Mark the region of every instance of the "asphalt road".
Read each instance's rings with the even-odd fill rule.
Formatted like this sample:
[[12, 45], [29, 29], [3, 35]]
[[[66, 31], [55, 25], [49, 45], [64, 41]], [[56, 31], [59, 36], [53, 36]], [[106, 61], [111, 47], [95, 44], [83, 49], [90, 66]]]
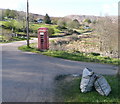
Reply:
[[[54, 97], [57, 95], [54, 95], [55, 88], [54, 84], [54, 80], [57, 75], [64, 74], [73, 74], [78, 73], [76, 74], [81, 74], [83, 69], [86, 67], [93, 69], [96, 73], [103, 74], [113, 75], [117, 72], [113, 69], [115, 69], [115, 66], [111, 65], [99, 64], [94, 63], [90, 63], [74, 61], [67, 60], [56, 58], [45, 56], [44, 55], [27, 52], [23, 52], [17, 49], [19, 45], [20, 46], [26, 44], [25, 40], [21, 42], [16, 42], [4, 44], [0, 45], [1, 47], [2, 45], [2, 101], [5, 102], [53, 102], [55, 101]], [[34, 42], [37, 40], [33, 40], [30, 42]]]

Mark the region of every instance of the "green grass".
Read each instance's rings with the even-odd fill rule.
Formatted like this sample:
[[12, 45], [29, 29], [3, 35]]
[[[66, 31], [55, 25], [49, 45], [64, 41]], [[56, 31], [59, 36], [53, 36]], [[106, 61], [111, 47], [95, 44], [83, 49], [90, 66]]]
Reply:
[[10, 21], [0, 21], [0, 25], [3, 25], [7, 27], [7, 28], [10, 27], [15, 28], [13, 27], [18, 28], [19, 28], [19, 29], [23, 27], [22, 25], [23, 25], [22, 21], [12, 20], [8, 20]]
[[35, 24], [31, 23], [30, 26], [31, 29], [34, 30], [38, 30], [38, 28], [43, 27], [49, 28], [53, 28], [56, 34], [57, 33], [62, 32], [58, 29], [56, 28], [59, 26], [55, 25], [51, 25], [41, 24]]
[[0, 26], [3, 24], [7, 23], [7, 21], [0, 21]]
[[119, 100], [120, 95], [118, 93], [118, 80], [116, 76], [105, 76], [105, 77], [110, 85], [112, 90], [110, 94], [108, 95], [110, 96], [105, 97], [107, 96], [101, 96], [96, 90], [95, 92], [95, 88], [93, 91], [87, 93], [83, 93], [81, 92], [79, 87], [81, 79], [82, 78], [75, 78], [69, 81], [58, 81], [57, 86], [58, 88], [56, 89], [59, 89], [58, 93], [60, 93], [62, 98], [64, 102], [105, 102], [109, 104], [109, 102], [115, 102], [119, 103], [118, 102], [120, 103], [120, 98]]
[[37, 53], [41, 53], [41, 54], [54, 57], [66, 59], [71, 60], [77, 61], [90, 62], [102, 63], [111, 64], [118, 65], [119, 62], [120, 64], [120, 60], [114, 58], [104, 57], [97, 55], [94, 53], [95, 54], [91, 53], [88, 54], [84, 53], [73, 53], [62, 51], [49, 51], [51, 50], [40, 52], [42, 51], [38, 51], [38, 49], [34, 48], [34, 44], [31, 45], [32, 48], [28, 48], [27, 46], [22, 46], [18, 48], [23, 51], [28, 51]]
[[24, 46], [18, 47], [18, 49], [23, 51], [34, 52], [39, 53], [37, 49], [31, 47], [27, 47], [26, 45]]
[[[8, 20], [10, 21], [0, 21], [0, 26], [3, 25], [8, 28], [10, 27], [18, 29], [16, 31], [16, 33], [20, 33], [19, 32], [18, 30], [23, 28], [23, 24], [22, 21], [12, 20]], [[33, 32], [37, 32], [38, 28], [43, 27], [49, 28], [53, 28], [55, 33], [56, 34], [52, 34], [55, 35], [57, 34], [58, 36], [58, 33], [62, 32], [58, 29], [57, 30], [58, 25], [46, 24], [38, 24], [30, 23], [30, 30], [35, 31]], [[24, 32], [21, 32], [21, 34], [24, 34]]]

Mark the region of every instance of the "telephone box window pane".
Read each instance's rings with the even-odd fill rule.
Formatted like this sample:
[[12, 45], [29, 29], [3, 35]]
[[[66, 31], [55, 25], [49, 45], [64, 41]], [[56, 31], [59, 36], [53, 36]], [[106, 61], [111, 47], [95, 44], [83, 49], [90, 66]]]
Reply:
[[40, 32], [40, 35], [44, 35], [44, 32]]

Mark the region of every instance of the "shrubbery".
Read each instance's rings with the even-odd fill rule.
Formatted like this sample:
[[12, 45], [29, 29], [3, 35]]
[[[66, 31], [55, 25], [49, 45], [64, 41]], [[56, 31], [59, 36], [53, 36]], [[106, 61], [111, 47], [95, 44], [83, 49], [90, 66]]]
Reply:
[[64, 26], [58, 26], [57, 29], [61, 30], [61, 31], [65, 29], [68, 29]]
[[104, 55], [112, 57], [118, 57], [118, 22], [116, 18], [116, 21], [114, 21], [109, 17], [104, 17], [106, 18], [99, 19], [99, 20], [96, 24], [95, 23], [93, 27], [94, 27], [96, 32], [97, 32], [99, 40], [100, 45], [99, 48], [100, 51], [103, 52]]
[[49, 36], [55, 33], [54, 29], [52, 28], [48, 28]]

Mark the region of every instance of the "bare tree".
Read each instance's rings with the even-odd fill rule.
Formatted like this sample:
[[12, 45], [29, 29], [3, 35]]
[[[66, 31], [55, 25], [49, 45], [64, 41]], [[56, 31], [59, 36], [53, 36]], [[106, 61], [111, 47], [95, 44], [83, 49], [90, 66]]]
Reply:
[[103, 18], [99, 19], [99, 20], [95, 25], [96, 33], [97, 31], [98, 35], [100, 46], [99, 44], [100, 48], [100, 51], [104, 53], [105, 55], [117, 58], [118, 56], [118, 24], [117, 20], [118, 19], [114, 20], [109, 17], [107, 17]]

